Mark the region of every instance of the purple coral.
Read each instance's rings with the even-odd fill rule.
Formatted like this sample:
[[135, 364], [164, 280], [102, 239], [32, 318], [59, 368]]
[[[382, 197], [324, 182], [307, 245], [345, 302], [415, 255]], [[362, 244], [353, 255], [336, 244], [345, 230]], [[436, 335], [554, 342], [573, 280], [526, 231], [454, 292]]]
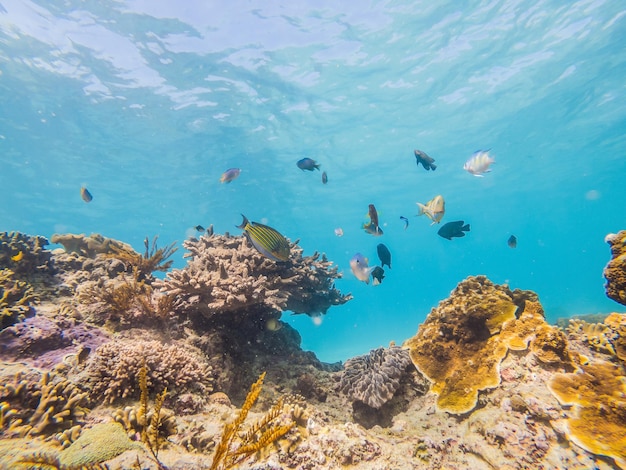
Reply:
[[389, 400], [393, 397], [400, 384], [400, 380], [411, 362], [408, 351], [399, 347], [381, 348], [372, 350], [365, 355], [355, 357], [347, 360], [340, 381], [340, 390], [356, 400], [360, 401], [373, 408], [379, 409]]

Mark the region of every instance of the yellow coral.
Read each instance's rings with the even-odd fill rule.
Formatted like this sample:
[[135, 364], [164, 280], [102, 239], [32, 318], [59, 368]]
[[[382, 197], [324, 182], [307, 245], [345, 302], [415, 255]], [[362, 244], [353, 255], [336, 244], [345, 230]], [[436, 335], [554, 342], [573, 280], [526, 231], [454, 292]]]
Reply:
[[547, 386], [561, 404], [575, 406], [567, 421], [567, 434], [570, 440], [589, 452], [613, 458], [620, 468], [626, 469], [626, 374], [622, 366], [602, 361], [582, 366], [582, 370], [576, 373], [555, 374]]
[[605, 319], [604, 323], [613, 331], [613, 338], [612, 342], [615, 349], [616, 356], [621, 360], [626, 362], [626, 314], [612, 313]]

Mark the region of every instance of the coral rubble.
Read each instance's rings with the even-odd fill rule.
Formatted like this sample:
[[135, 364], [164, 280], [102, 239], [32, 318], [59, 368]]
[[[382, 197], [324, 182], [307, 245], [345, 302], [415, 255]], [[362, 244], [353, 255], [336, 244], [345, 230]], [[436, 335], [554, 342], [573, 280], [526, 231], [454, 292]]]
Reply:
[[606, 280], [605, 290], [608, 297], [622, 305], [626, 305], [626, 230], [622, 230], [616, 234], [610, 234], [606, 236], [605, 240], [610, 246], [612, 257], [604, 269], [604, 276]]
[[234, 237], [227, 235], [207, 235], [198, 238], [186, 240], [183, 245], [189, 251], [187, 267], [170, 271], [163, 281], [155, 281], [155, 286], [176, 297], [175, 308], [183, 312], [200, 312], [208, 319], [216, 315], [235, 314], [243, 316], [256, 316], [290, 310], [295, 313], [314, 315], [324, 314], [330, 306], [342, 304], [350, 300], [351, 295], [342, 295], [334, 286], [334, 280], [341, 277], [337, 267], [323, 255], [317, 253], [303, 258], [301, 248], [291, 243], [291, 255], [287, 263], [276, 263], [263, 256], [250, 246], [244, 237]]

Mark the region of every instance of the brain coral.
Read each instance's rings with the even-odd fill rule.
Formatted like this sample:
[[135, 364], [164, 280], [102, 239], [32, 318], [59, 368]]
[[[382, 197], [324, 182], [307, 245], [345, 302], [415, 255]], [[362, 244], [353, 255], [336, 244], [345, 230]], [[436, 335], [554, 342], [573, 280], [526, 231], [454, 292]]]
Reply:
[[166, 388], [170, 397], [189, 391], [204, 393], [212, 390], [212, 377], [210, 368], [194, 348], [177, 344], [166, 345], [159, 341], [137, 340], [139, 341], [111, 341], [100, 346], [90, 359], [87, 368], [92, 384], [91, 395], [93, 399], [111, 403], [119, 398], [139, 397], [139, 372], [145, 361], [148, 371], [148, 390], [159, 392]]
[[352, 398], [362, 402], [373, 408], [378, 409], [392, 397], [400, 385], [400, 380], [411, 362], [408, 351], [399, 347], [383, 348], [373, 349], [366, 355], [354, 357], [346, 361], [340, 382], [340, 390], [347, 394]]
[[626, 469], [626, 373], [623, 366], [602, 361], [582, 366], [577, 373], [555, 374], [547, 386], [562, 405], [573, 405], [574, 409], [566, 422], [568, 438], [589, 452], [613, 458], [620, 468]]
[[623, 305], [626, 305], [626, 230], [622, 230], [617, 234], [609, 234], [605, 239], [610, 246], [612, 258], [608, 263], [604, 269], [604, 276], [606, 280], [605, 290], [608, 297]]
[[529, 344], [532, 352], [542, 360], [550, 363], [567, 358], [566, 343], [563, 335], [545, 323], [543, 312], [534, 293], [496, 285], [483, 276], [468, 277], [458, 285], [449, 297], [432, 310], [414, 337], [407, 340], [404, 345], [409, 348], [411, 360], [418, 370], [432, 382], [431, 390], [438, 395], [437, 405], [440, 410], [459, 414], [471, 411], [476, 405], [479, 391], [498, 386], [500, 382], [499, 366], [508, 349], [525, 350]]
[[295, 313], [306, 313], [312, 315], [324, 314], [330, 306], [343, 304], [352, 298], [350, 294], [342, 295], [334, 286], [334, 280], [341, 277], [337, 267], [323, 255], [302, 256], [302, 249], [295, 244], [290, 244], [291, 254], [287, 262], [277, 263], [261, 255], [241, 236], [218, 235], [206, 234], [199, 239], [191, 238], [182, 243], [190, 253], [185, 256], [190, 259], [184, 269], [170, 271], [163, 281], [156, 280], [154, 285], [163, 291], [176, 296], [176, 310], [184, 312], [200, 311], [205, 317], [210, 318], [217, 314], [238, 312], [244, 315], [256, 315], [261, 312], [290, 310]]

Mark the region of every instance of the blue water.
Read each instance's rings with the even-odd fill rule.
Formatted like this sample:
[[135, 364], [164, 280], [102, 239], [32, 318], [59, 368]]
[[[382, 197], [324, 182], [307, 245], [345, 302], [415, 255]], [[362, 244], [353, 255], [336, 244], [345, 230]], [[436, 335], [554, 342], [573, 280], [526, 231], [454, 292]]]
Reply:
[[[550, 320], [569, 315], [625, 310], [604, 296], [602, 270], [611, 255], [603, 236], [626, 227], [626, 5], [619, 1], [361, 2], [248, 2], [166, 1], [0, 1], [0, 229], [50, 236], [55, 232], [98, 233], [125, 241], [141, 251], [144, 237], [158, 235], [162, 245], [187, 238], [196, 224], [213, 224], [217, 232], [239, 233], [240, 212], [252, 220], [263, 221], [300, 243], [307, 255], [319, 249], [337, 263], [345, 274], [336, 287], [355, 296], [351, 303], [330, 309], [319, 326], [306, 316], [282, 316], [302, 334], [304, 346], [326, 361], [341, 360], [412, 336], [429, 311], [468, 275], [485, 274], [495, 282], [538, 292]], [[418, 201], [424, 203], [439, 193], [446, 198], [445, 221], [463, 219], [472, 225], [465, 239], [444, 240], [425, 217], [416, 217]], [[382, 241], [390, 248], [394, 261], [381, 286], [366, 285], [350, 274], [349, 259], [358, 251], [377, 263], [376, 245]], [[492, 172], [480, 179], [463, 171], [463, 163], [477, 149], [490, 149], [496, 160]], [[378, 208], [384, 235], [377, 239], [361, 230], [370, 202]], [[319, 172], [301, 172], [294, 163], [305, 156], [316, 159], [328, 174], [328, 185], [322, 185]], [[436, 159], [438, 170], [429, 173], [416, 166], [413, 149], [421, 149]], [[241, 177], [229, 184], [219, 184], [220, 173], [231, 167], [241, 167]], [[95, 198], [89, 205], [80, 200], [80, 185], [86, 185]], [[510, 249], [506, 242], [511, 233], [519, 238], [518, 248]], [[175, 255], [175, 268], [184, 266], [182, 248]], [[336, 226], [345, 230], [342, 239], [333, 235]], [[405, 232], [400, 215], [411, 219]]]

